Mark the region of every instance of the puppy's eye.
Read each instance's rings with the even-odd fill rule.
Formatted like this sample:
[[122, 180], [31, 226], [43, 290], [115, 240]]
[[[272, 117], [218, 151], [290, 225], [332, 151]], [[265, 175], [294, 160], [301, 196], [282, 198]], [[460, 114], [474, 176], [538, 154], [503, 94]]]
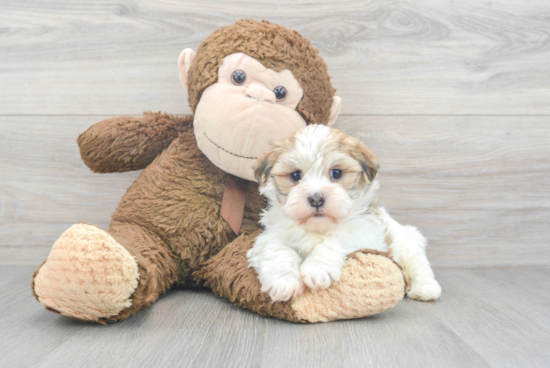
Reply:
[[299, 182], [302, 178], [302, 172], [300, 171], [296, 171], [290, 174], [290, 176], [292, 181], [295, 182]]
[[274, 91], [277, 101], [282, 102], [285, 98], [286, 100], [287, 92], [286, 88], [282, 86], [277, 86], [279, 87], [274, 88], [273, 93]]
[[336, 169], [332, 169], [330, 173], [331, 178], [335, 179], [339, 179], [341, 178], [343, 174], [342, 170]]
[[236, 70], [232, 73], [232, 77], [231, 77], [233, 84], [239, 86], [245, 83], [246, 79], [246, 73], [242, 70]]

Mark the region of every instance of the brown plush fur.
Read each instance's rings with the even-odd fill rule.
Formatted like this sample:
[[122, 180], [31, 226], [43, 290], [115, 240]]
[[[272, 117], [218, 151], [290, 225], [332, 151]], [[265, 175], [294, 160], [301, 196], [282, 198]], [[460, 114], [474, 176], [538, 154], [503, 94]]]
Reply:
[[295, 31], [266, 21], [257, 21], [249, 19], [245, 19], [217, 30], [199, 45], [196, 57], [189, 71], [188, 84], [189, 100], [191, 107], [194, 112], [204, 90], [218, 80], [218, 67], [222, 62], [223, 58], [234, 53], [242, 52], [256, 59], [266, 67], [278, 72], [285, 69], [290, 70], [299, 82], [304, 94], [296, 109], [308, 123], [326, 124], [330, 115], [330, 111], [335, 90], [331, 85], [326, 64], [318, 52], [308, 40]]
[[[119, 117], [105, 120], [97, 124], [104, 128], [100, 130], [94, 125], [79, 136], [79, 142], [84, 162], [108, 161], [112, 171], [125, 171], [128, 167], [127, 162], [144, 162], [144, 155], [129, 155], [129, 160], [122, 161], [106, 160], [127, 154], [128, 146], [120, 137], [119, 130], [134, 143], [133, 152], [138, 153], [143, 152], [142, 148], [161, 147], [150, 143], [149, 139], [159, 142], [166, 142], [157, 135], [159, 129], [145, 129], [152, 134], [137, 141], [128, 132], [132, 123], [143, 129], [145, 120], [150, 126], [160, 122], [169, 127], [168, 132], [177, 131], [179, 135], [143, 172], [122, 199], [112, 218], [108, 232], [137, 259], [140, 276], [138, 286], [132, 297], [132, 306], [124, 310], [118, 315], [99, 322], [106, 322], [124, 319], [155, 301], [163, 292], [172, 287], [196, 287], [202, 285], [202, 280], [194, 279], [192, 272], [200, 269], [203, 263], [216, 254], [235, 238], [233, 231], [219, 214], [227, 174], [210, 162], [197, 146], [190, 117], [180, 118], [165, 114], [144, 113], [144, 120], [132, 117]], [[265, 203], [259, 194], [257, 184], [251, 183], [248, 189], [241, 234], [248, 234], [259, 229], [259, 214]], [[103, 172], [107, 171], [90, 164], [96, 171]]]
[[[192, 120], [192, 116], [177, 117], [158, 113], [145, 112], [143, 117], [130, 117], [124, 116], [108, 119], [93, 125], [84, 133], [79, 136], [78, 142], [82, 158], [86, 164], [92, 171], [100, 173], [121, 172], [143, 169], [149, 164], [176, 138], [184, 126]], [[110, 132], [110, 140], [105, 138]]]
[[[209, 286], [219, 295], [226, 297], [237, 304], [264, 314], [295, 321], [302, 321], [294, 313], [289, 303], [271, 303], [259, 290], [259, 283], [253, 271], [247, 268], [246, 250], [250, 248], [259, 230], [259, 215], [265, 204], [254, 182], [248, 186], [245, 210], [239, 238], [236, 238], [228, 223], [219, 215], [227, 174], [210, 162], [199, 149], [193, 132], [192, 116], [177, 117], [159, 113], [145, 113], [143, 117], [116, 117], [97, 123], [79, 136], [78, 141], [83, 161], [95, 172], [116, 172], [145, 169], [123, 197], [113, 216], [107, 232], [137, 260], [139, 276], [137, 286], [131, 295], [132, 305], [112, 317], [88, 320], [103, 323], [124, 319], [152, 303], [164, 292], [172, 287], [194, 287]], [[243, 52], [255, 58], [267, 67], [278, 71], [289, 68], [304, 89], [304, 96], [296, 109], [308, 123], [327, 123], [334, 93], [324, 62], [310, 43], [296, 32], [267, 22], [244, 20], [215, 32], [201, 44], [189, 73], [188, 87], [191, 106], [194, 111], [204, 90], [217, 80], [217, 70], [224, 56], [237, 52]], [[398, 293], [392, 301], [403, 297]]]
[[[180, 270], [175, 280], [183, 287], [196, 285], [191, 276], [191, 272], [199, 268], [202, 262], [218, 252], [236, 237], [230, 227], [219, 215], [225, 182], [227, 174], [210, 162], [202, 152], [198, 149], [192, 127], [188, 124], [182, 131], [177, 139], [148, 166], [122, 199], [112, 218], [111, 227], [118, 230], [129, 224], [151, 231], [156, 237], [160, 247], [167, 249], [171, 252], [170, 259], [175, 259]], [[241, 233], [248, 233], [258, 229], [259, 214], [265, 203], [259, 194], [257, 185], [251, 184], [247, 192], [247, 199]], [[120, 230], [113, 236], [118, 240]]]
[[290, 306], [290, 302], [278, 302], [272, 303], [268, 294], [260, 292], [260, 283], [254, 269], [248, 267], [248, 262], [246, 254], [253, 244], [254, 240], [260, 231], [254, 233], [240, 236], [234, 241], [223, 249], [218, 256], [212, 258], [200, 271], [196, 272], [196, 276], [204, 281], [206, 286], [210, 288], [218, 295], [226, 298], [232, 302], [242, 307], [256, 312], [265, 316], [270, 316], [295, 322], [299, 321]]

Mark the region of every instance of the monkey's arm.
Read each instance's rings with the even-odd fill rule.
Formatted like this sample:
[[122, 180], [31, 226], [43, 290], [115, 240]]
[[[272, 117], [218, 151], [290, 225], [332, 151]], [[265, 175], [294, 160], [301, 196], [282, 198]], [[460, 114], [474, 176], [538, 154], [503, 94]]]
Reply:
[[192, 115], [179, 117], [168, 114], [145, 112], [143, 117], [134, 117], [124, 116], [107, 119], [93, 125], [80, 135], [77, 140], [82, 158], [85, 163], [92, 171], [100, 173], [121, 172], [143, 169], [158, 155], [183, 131], [191, 128], [193, 119]]

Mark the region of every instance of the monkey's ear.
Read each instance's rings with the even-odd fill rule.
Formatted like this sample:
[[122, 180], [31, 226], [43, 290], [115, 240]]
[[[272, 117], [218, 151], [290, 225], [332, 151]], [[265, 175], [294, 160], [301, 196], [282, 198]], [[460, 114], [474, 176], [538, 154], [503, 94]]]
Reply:
[[188, 78], [187, 75], [190, 68], [195, 58], [196, 54], [192, 49], [186, 47], [181, 53], [178, 60], [179, 74], [180, 80], [185, 89], [187, 89], [187, 82]]
[[374, 179], [376, 175], [379, 168], [378, 162], [376, 157], [374, 154], [367, 146], [360, 142], [354, 151], [353, 157], [358, 160], [362, 167], [370, 183]]
[[331, 107], [329, 121], [328, 119], [327, 125], [329, 126], [333, 125], [339, 115], [341, 107], [341, 98], [337, 96], [333, 96], [333, 101]]

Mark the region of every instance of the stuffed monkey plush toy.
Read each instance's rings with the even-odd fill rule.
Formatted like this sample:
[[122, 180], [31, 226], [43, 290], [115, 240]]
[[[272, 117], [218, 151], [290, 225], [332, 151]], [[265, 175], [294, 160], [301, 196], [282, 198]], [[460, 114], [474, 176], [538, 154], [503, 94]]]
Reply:
[[339, 281], [325, 290], [308, 291], [289, 301], [272, 303], [267, 294], [260, 291], [260, 284], [254, 270], [248, 267], [246, 253], [260, 232], [259, 215], [266, 204], [260, 195], [253, 174], [254, 163], [273, 140], [283, 139], [294, 131], [309, 124], [333, 124], [340, 110], [340, 98], [335, 96], [325, 63], [309, 42], [296, 32], [265, 21], [244, 20], [221, 28], [201, 42], [196, 54], [188, 48], [179, 57], [180, 78], [188, 93], [193, 115], [180, 117], [158, 113], [145, 113], [143, 117], [117, 117], [98, 122], [78, 137], [82, 159], [94, 172], [103, 173], [145, 169], [122, 199], [106, 231], [89, 223], [77, 223], [64, 232], [54, 245], [48, 258], [33, 274], [32, 292], [49, 311], [80, 320], [103, 323], [125, 319], [157, 300], [160, 295], [171, 288], [207, 287], [238, 305], [265, 315], [297, 322], [315, 322], [368, 316], [391, 308], [403, 298], [406, 286], [402, 271], [387, 255], [367, 250], [350, 255]]

